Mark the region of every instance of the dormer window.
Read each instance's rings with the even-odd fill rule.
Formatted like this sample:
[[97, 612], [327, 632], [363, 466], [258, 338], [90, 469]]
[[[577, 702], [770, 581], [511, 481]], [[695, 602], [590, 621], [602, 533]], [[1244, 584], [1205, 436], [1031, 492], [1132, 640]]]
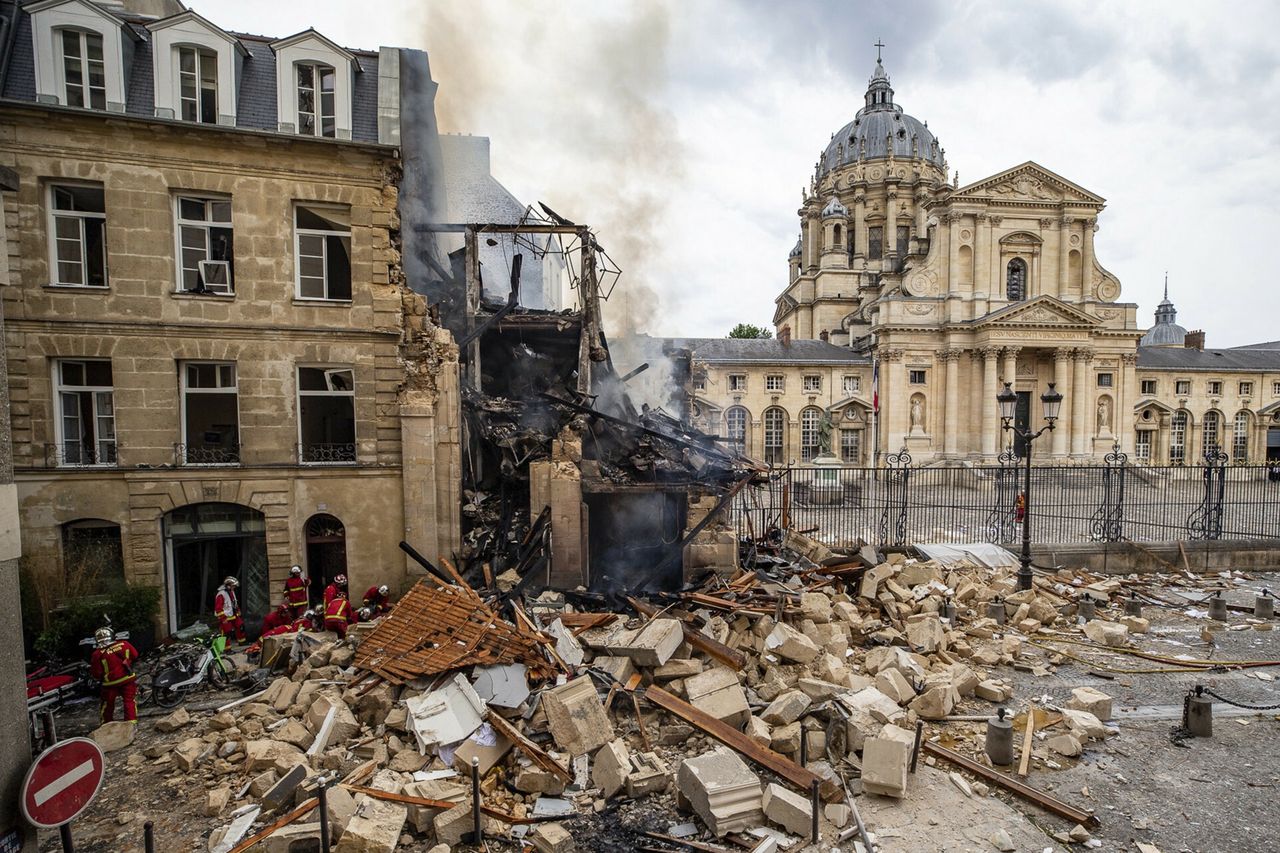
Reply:
[[297, 124], [298, 134], [331, 138], [336, 136], [335, 109], [335, 91], [336, 75], [333, 66], [318, 63], [302, 62], [296, 64], [298, 120]]
[[180, 47], [178, 51], [181, 116], [184, 121], [217, 124], [218, 109], [217, 96], [218, 86], [216, 53], [210, 50], [191, 47]]
[[107, 102], [105, 67], [102, 36], [97, 33], [65, 29], [60, 31], [61, 35], [63, 74], [65, 90], [65, 103], [69, 106], [105, 110]]

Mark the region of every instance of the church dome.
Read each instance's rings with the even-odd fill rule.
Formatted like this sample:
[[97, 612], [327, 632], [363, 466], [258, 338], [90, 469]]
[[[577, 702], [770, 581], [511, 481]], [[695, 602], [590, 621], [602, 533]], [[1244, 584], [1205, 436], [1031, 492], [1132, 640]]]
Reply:
[[1176, 310], [1168, 295], [1166, 282], [1163, 300], [1159, 304], [1155, 312], [1155, 323], [1138, 342], [1138, 347], [1172, 346], [1184, 347], [1187, 333], [1186, 329], [1176, 323]]
[[819, 173], [824, 174], [838, 167], [863, 160], [887, 158], [891, 149], [895, 158], [920, 158], [942, 168], [945, 164], [940, 143], [925, 123], [905, 113], [894, 102], [889, 78], [879, 58], [865, 94], [866, 103], [853, 120], [834, 134], [819, 163]]

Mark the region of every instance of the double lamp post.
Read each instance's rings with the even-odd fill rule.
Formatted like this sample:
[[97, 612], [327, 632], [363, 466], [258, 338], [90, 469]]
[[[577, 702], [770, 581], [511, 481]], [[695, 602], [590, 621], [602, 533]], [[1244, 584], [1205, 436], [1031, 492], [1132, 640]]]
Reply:
[[1033, 432], [1028, 428], [1024, 429], [1016, 425], [1018, 394], [1012, 390], [1010, 382], [1005, 382], [1003, 391], [999, 392], [996, 397], [999, 407], [1003, 430], [1012, 432], [1022, 443], [1022, 449], [1025, 460], [1025, 478], [1022, 513], [1023, 535], [1018, 578], [1018, 589], [1027, 590], [1032, 588], [1033, 577], [1031, 567], [1030, 533], [1031, 497], [1032, 443], [1046, 431], [1053, 432], [1064, 397], [1055, 390], [1055, 383], [1050, 382], [1046, 391], [1041, 397], [1045, 426]]

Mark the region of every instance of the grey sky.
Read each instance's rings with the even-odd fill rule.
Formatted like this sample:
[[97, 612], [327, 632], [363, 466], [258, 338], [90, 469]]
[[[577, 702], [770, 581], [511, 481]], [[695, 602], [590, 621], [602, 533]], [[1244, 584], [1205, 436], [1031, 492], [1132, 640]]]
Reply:
[[1225, 21], [1216, 5], [1191, 2], [790, 2], [709, 0], [525, 3], [484, 0], [370, 0], [277, 4], [223, 0], [201, 11], [226, 28], [282, 35], [312, 26], [341, 43], [362, 48], [387, 44], [428, 49], [440, 92], [441, 128], [491, 136], [495, 175], [526, 203], [542, 199], [568, 217], [592, 224], [625, 275], [608, 313], [654, 334], [719, 335], [739, 321], [768, 323], [798, 231], [797, 207], [819, 151], [859, 107], [880, 37], [898, 103], [937, 133], [963, 185], [1030, 159], [1107, 198], [1098, 233], [1098, 260], [1122, 280], [1122, 300], [1140, 304], [1139, 324], [1150, 325], [1166, 269], [1182, 325], [1207, 329], [1210, 347], [1280, 338], [1265, 275], [1280, 229], [1280, 60], [1270, 35], [1280, 28], [1280, 5], [1261, 2], [1234, 2]]

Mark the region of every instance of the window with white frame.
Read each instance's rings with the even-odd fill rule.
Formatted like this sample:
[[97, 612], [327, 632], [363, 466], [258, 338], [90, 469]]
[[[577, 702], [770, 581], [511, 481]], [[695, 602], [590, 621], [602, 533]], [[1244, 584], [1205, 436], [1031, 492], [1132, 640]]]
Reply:
[[1253, 392], [1253, 381], [1240, 381], [1238, 384], [1238, 394], [1241, 396], [1251, 396]]
[[842, 377], [842, 386], [843, 394], [847, 396], [853, 395], [860, 392], [860, 377], [856, 375], [846, 375]]
[[729, 390], [735, 392], [744, 392], [747, 388], [747, 376], [744, 374], [729, 374], [728, 381]]
[[118, 461], [114, 416], [112, 362], [104, 360], [60, 360], [55, 363], [54, 379], [57, 410], [57, 443], [56, 464], [63, 466], [113, 465]]
[[65, 101], [67, 106], [104, 110], [107, 106], [106, 71], [105, 67], [102, 36], [98, 33], [72, 29], [63, 29], [59, 31], [61, 48]]
[[810, 407], [802, 410], [800, 417], [800, 429], [801, 459], [806, 462], [811, 461], [820, 454], [820, 435], [821, 413], [819, 409]]
[[1232, 461], [1239, 463], [1248, 461], [1250, 417], [1250, 413], [1246, 410], [1241, 410], [1235, 415], [1232, 445]]
[[1140, 384], [1140, 393], [1143, 395], [1155, 395], [1157, 392], [1157, 380], [1149, 379], [1143, 379]]
[[1172, 415], [1170, 427], [1170, 439], [1169, 460], [1170, 464], [1179, 465], [1184, 464], [1186, 459], [1186, 435], [1188, 423], [1188, 413], [1184, 410], [1179, 410]]
[[1152, 430], [1136, 431], [1135, 450], [1135, 457], [1137, 461], [1147, 463], [1151, 461], [1152, 441]]
[[1221, 396], [1222, 392], [1222, 381], [1212, 380], [1207, 383], [1207, 394], [1214, 396]]
[[785, 386], [784, 375], [778, 374], [770, 374], [765, 376], [765, 390], [769, 392], [782, 392]]
[[298, 203], [295, 208], [295, 223], [297, 262], [297, 296], [304, 299], [337, 300], [351, 300], [352, 291], [350, 210], [346, 209]]
[[1204, 416], [1202, 424], [1202, 454], [1206, 455], [1212, 451], [1220, 450], [1221, 416], [1215, 411], [1210, 411]]
[[725, 413], [725, 437], [728, 443], [735, 447], [739, 452], [743, 452], [745, 448], [748, 419], [748, 414], [745, 408], [738, 406], [729, 408]]
[[352, 462], [356, 460], [353, 370], [349, 368], [319, 367], [298, 367], [300, 461], [305, 464]]
[[782, 464], [785, 460], [785, 444], [786, 414], [782, 409], [775, 407], [766, 410], [763, 415], [763, 430], [765, 462], [772, 465]]
[[234, 246], [230, 198], [183, 195], [176, 198], [178, 240], [179, 244], [179, 289], [186, 292], [199, 293], [232, 294], [234, 290]]
[[804, 391], [808, 393], [821, 393], [822, 379], [821, 375], [804, 375], [802, 382]]
[[106, 223], [104, 193], [102, 185], [53, 184], [49, 188], [49, 207], [51, 244], [50, 281], [53, 285], [107, 287], [107, 264], [105, 230]]
[[185, 464], [233, 464], [240, 462], [240, 448], [238, 424], [238, 386], [236, 365], [232, 363], [204, 362], [183, 362], [180, 367], [183, 442], [180, 446], [179, 461]]
[[1175, 380], [1175, 394], [1179, 396], [1185, 396], [1190, 395], [1191, 389], [1191, 384], [1190, 380]]
[[841, 429], [840, 434], [841, 457], [844, 462], [850, 464], [857, 464], [861, 459], [861, 444], [862, 430], [854, 429]]
[[297, 133], [304, 135], [333, 138], [336, 134], [335, 109], [335, 90], [336, 76], [334, 66], [313, 62], [300, 62], [295, 65], [297, 94]]
[[182, 46], [177, 49], [178, 60], [180, 116], [184, 121], [213, 124], [218, 123], [218, 61], [216, 52], [209, 49], [192, 46]]
[[706, 376], [701, 374], [693, 377], [692, 382], [693, 389], [700, 392], [706, 390]]

